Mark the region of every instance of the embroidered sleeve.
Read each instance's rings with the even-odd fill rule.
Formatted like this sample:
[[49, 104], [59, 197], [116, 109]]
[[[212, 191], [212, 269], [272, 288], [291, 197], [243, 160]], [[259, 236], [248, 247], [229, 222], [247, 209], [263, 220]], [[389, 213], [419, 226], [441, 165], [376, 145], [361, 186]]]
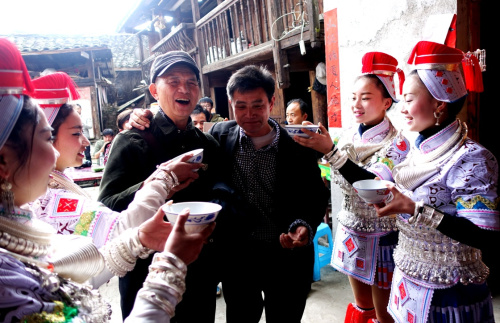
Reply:
[[74, 234], [91, 237], [98, 248], [100, 248], [106, 244], [112, 237], [113, 230], [120, 215], [120, 213], [112, 211], [101, 203], [87, 200], [83, 211], [75, 227]]
[[498, 170], [497, 162], [494, 156], [484, 148], [469, 140], [463, 145], [466, 150], [458, 161], [453, 164], [447, 176], [446, 182], [451, 191], [452, 199], [456, 205], [457, 215], [468, 219], [475, 224], [483, 229], [500, 230], [500, 220], [499, 213], [497, 208], [499, 199], [497, 194]]
[[410, 144], [408, 140], [400, 134], [395, 137], [384, 156], [379, 156], [376, 162], [367, 169], [378, 177], [383, 180], [394, 181], [392, 174], [392, 169], [397, 165], [403, 161], [406, 157], [410, 150]]

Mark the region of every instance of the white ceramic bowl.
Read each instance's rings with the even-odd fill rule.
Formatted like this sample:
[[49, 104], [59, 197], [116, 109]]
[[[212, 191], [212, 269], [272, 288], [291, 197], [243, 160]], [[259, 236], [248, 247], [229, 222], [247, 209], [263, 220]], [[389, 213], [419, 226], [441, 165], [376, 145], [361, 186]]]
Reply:
[[305, 128], [310, 131], [315, 132], [318, 130], [319, 126], [317, 125], [285, 125], [285, 128], [289, 135], [292, 137], [295, 135], [302, 137], [309, 138], [309, 136], [304, 133], [301, 129]]
[[[190, 163], [201, 163], [203, 159], [203, 150], [202, 148], [200, 149], [196, 149], [182, 154], [174, 158], [173, 161], [176, 161], [180, 159], [184, 156], [188, 154], [192, 154], [194, 155], [185, 162]], [[196, 171], [199, 169], [196, 169], [192, 171]]]
[[386, 185], [387, 184], [393, 184], [392, 182], [384, 180], [376, 180], [363, 180], [353, 183], [353, 187], [361, 199], [362, 198], [366, 203], [377, 204], [382, 202], [388, 197], [390, 192]]
[[170, 205], [164, 205], [163, 209], [170, 223], [175, 223], [179, 214], [186, 208], [189, 208], [190, 212], [189, 216], [185, 224], [185, 229], [187, 233], [199, 232], [209, 224], [215, 221], [219, 212], [222, 208], [219, 204], [208, 202], [182, 202], [178, 203], [174, 203]]

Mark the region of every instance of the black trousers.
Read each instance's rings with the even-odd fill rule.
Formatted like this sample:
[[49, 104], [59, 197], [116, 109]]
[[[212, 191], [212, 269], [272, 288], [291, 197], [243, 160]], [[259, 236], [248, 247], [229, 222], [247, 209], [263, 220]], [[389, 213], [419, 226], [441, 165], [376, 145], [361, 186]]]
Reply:
[[238, 252], [233, 255], [230, 266], [226, 266], [222, 282], [224, 297], [226, 304], [226, 323], [258, 323], [265, 308], [266, 323], [300, 323], [305, 307], [307, 296], [310, 290], [312, 280], [314, 260], [313, 245], [294, 249], [284, 249], [278, 244], [272, 244], [263, 242], [249, 241], [242, 245], [238, 242]]
[[[197, 260], [188, 266], [188, 270], [186, 278], [186, 291], [183, 296], [182, 300], [177, 306], [175, 310], [175, 315], [171, 320], [172, 323], [212, 323], [215, 321], [216, 297], [216, 291], [217, 285], [221, 280], [221, 257], [217, 247], [214, 242], [208, 242], [203, 248]], [[148, 267], [151, 263], [153, 256], [143, 260], [139, 259], [134, 269], [125, 276], [119, 279], [119, 288], [121, 299], [121, 308], [123, 320], [130, 315], [134, 304], [137, 293], [142, 286], [148, 273]]]

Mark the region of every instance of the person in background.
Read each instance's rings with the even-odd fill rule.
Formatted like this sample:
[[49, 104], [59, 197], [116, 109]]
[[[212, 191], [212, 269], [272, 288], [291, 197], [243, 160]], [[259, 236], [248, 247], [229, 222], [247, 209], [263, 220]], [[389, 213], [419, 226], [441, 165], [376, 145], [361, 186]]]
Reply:
[[94, 158], [103, 162], [99, 162], [100, 166], [105, 166], [104, 159], [107, 159], [107, 152], [109, 155], [109, 151], [110, 147], [115, 135], [113, 130], [109, 128], [106, 129], [104, 129], [102, 133], [103, 139], [98, 140], [95, 144], [94, 148], [93, 157]]
[[[230, 188], [228, 196], [234, 200], [233, 208], [227, 207], [230, 211], [224, 225], [233, 236], [228, 234], [222, 244], [228, 256], [224, 260], [222, 283], [226, 305], [226, 319], [228, 323], [259, 322], [265, 307], [266, 323], [300, 323], [313, 276], [314, 253], [313, 240], [316, 229], [324, 217], [329, 194], [322, 180], [314, 152], [297, 145], [270, 115], [274, 105], [275, 80], [267, 69], [251, 65], [238, 70], [230, 78], [227, 85], [227, 92], [236, 120], [216, 123], [209, 131], [220, 143], [222, 152], [219, 164], [213, 165], [220, 180]], [[299, 190], [302, 197], [308, 203], [290, 203], [290, 193], [295, 189]], [[289, 175], [297, 169], [301, 169], [301, 178], [299, 186], [295, 177]], [[236, 253], [245, 257], [230, 257]]]
[[125, 109], [125, 110], [119, 113], [117, 117], [117, 126], [119, 130], [118, 131], [120, 132], [124, 130], [128, 129], [128, 125], [130, 117], [130, 115], [133, 111], [133, 109]]
[[[493, 154], [485, 148], [467, 137], [467, 126], [458, 119], [457, 115], [463, 107], [468, 91], [483, 92], [481, 69], [477, 58], [458, 49], [432, 42], [420, 41], [415, 46], [407, 63], [416, 66], [404, 84], [402, 113], [409, 131], [417, 132], [418, 136], [406, 160], [392, 168], [396, 185], [389, 188], [394, 197], [390, 202], [374, 206], [379, 216], [385, 218], [396, 213], [399, 232], [399, 242], [394, 254], [396, 268], [394, 272], [388, 309], [396, 321], [433, 322], [494, 322], [492, 298], [486, 282], [490, 269], [482, 262], [482, 250], [496, 248], [500, 229], [500, 218], [498, 208], [498, 164]], [[461, 62], [463, 66], [465, 81], [459, 68]]]
[[204, 130], [204, 123], [209, 119], [210, 115], [201, 105], [197, 104], [194, 109], [190, 116], [194, 126], [203, 132]]
[[[350, 303], [346, 312], [345, 322], [368, 322], [372, 319], [376, 319], [380, 322], [394, 322], [387, 309], [394, 266], [393, 251], [397, 242], [398, 234], [394, 217], [378, 218], [374, 209], [358, 196], [351, 185], [358, 180], [378, 178], [393, 181], [391, 169], [403, 160], [409, 151], [409, 142], [398, 133], [386, 115], [386, 111], [397, 101], [393, 75], [398, 74], [401, 91], [404, 80], [404, 73], [397, 68], [398, 62], [394, 57], [382, 52], [368, 52], [362, 58], [361, 74], [356, 78], [352, 93], [351, 109], [357, 125], [343, 132], [339, 141], [334, 143], [325, 127], [320, 124], [320, 133], [306, 132], [311, 138], [293, 137], [298, 143], [322, 153], [333, 169], [332, 181], [340, 185], [344, 198], [341, 210], [337, 215], [339, 223], [336, 231], [332, 261], [333, 267], [348, 276], [353, 291], [355, 303]], [[357, 247], [349, 249], [349, 244]]]
[[306, 112], [308, 108], [307, 103], [302, 100], [298, 98], [299, 99], [294, 99], [290, 100], [287, 104], [286, 113], [286, 121], [288, 125], [302, 125], [305, 120], [306, 122], [308, 116]]
[[[89, 144], [85, 149], [85, 160], [79, 168], [82, 168], [91, 167], [92, 163], [92, 157], [90, 151], [91, 148]], [[88, 141], [90, 139], [90, 135], [89, 131], [92, 127], [89, 125], [85, 124], [82, 119], [83, 133], [83, 134]], [[75, 109], [77, 113], [81, 116], [82, 110], [82, 109], [81, 105], [77, 103], [76, 105], [75, 103]]]
[[[151, 82], [149, 89], [153, 97], [158, 101], [160, 108], [153, 118], [149, 127], [143, 131], [136, 129], [121, 132], [116, 138], [100, 186], [99, 200], [111, 209], [118, 211], [126, 209], [136, 193], [144, 184], [146, 179], [155, 171], [157, 166], [165, 161], [195, 149], [203, 148], [203, 163], [210, 167], [198, 169], [199, 178], [185, 189], [176, 193], [171, 197], [175, 202], [192, 201], [210, 201], [214, 179], [211, 165], [218, 164], [218, 144], [213, 137], [200, 131], [191, 122], [190, 116], [196, 105], [200, 92], [198, 67], [189, 54], [183, 51], [171, 51], [157, 57], [151, 67]], [[216, 301], [214, 292], [219, 281], [219, 263], [212, 237], [201, 252], [199, 259], [190, 264], [186, 280], [186, 291], [181, 302], [176, 306], [175, 322], [214, 322]], [[136, 269], [119, 280], [122, 313], [123, 319], [129, 315], [139, 290], [147, 277], [152, 257], [137, 263]]]
[[210, 115], [210, 119], [206, 119], [210, 122], [217, 122], [226, 121], [229, 119], [223, 117], [216, 113], [213, 101], [211, 98], [207, 97], [202, 97], [198, 102], [198, 104], [202, 106]]

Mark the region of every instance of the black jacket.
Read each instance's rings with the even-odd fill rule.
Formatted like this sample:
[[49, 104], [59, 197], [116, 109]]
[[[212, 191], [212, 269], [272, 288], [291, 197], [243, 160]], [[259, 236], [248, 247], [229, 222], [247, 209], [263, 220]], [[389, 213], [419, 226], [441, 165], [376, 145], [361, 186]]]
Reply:
[[[312, 236], [314, 236], [317, 227], [324, 217], [330, 193], [323, 183], [315, 154], [312, 150], [305, 148], [294, 142], [284, 129], [280, 127], [280, 137], [278, 145], [278, 163], [274, 201], [274, 209], [273, 220], [283, 234], [287, 232], [291, 224], [298, 219], [305, 221], [313, 229]], [[234, 150], [238, 141], [240, 128], [235, 121], [228, 121], [215, 124], [209, 132], [219, 143], [222, 156], [220, 156], [216, 171], [223, 184], [230, 193], [226, 196], [232, 201], [232, 215], [222, 214], [225, 221], [220, 225], [229, 225], [237, 228], [250, 227], [252, 210], [252, 206], [242, 200], [239, 193], [235, 191], [231, 184], [232, 165]]]
[[136, 191], [140, 188], [142, 184], [155, 170], [156, 166], [181, 154], [199, 148], [204, 148], [203, 163], [209, 164], [208, 171], [199, 170], [200, 177], [185, 189], [176, 193], [173, 197], [174, 202], [189, 201], [203, 201], [210, 200], [210, 189], [213, 185], [213, 178], [210, 174], [210, 165], [215, 163], [217, 143], [212, 136], [203, 133], [189, 122], [186, 131], [179, 130], [172, 121], [161, 113], [157, 113], [153, 119], [150, 128], [142, 131], [136, 129], [122, 132], [115, 138], [100, 186], [100, 192], [98, 200], [115, 211], [123, 211], [133, 199]]

